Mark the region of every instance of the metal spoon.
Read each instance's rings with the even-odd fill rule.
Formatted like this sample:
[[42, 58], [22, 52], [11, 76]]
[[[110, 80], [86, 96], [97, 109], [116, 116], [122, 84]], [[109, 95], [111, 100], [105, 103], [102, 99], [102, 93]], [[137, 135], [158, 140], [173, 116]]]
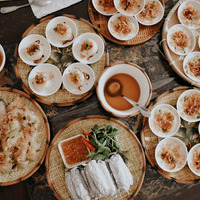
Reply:
[[53, 1], [51, 0], [32, 0], [30, 3], [18, 6], [14, 6], [2, 7], [0, 8], [0, 12], [4, 14], [7, 13], [17, 10], [17, 9], [31, 5], [35, 5], [40, 6], [42, 7], [47, 5], [51, 3]]
[[150, 117], [151, 116], [151, 112], [146, 108], [142, 106], [141, 106], [136, 102], [130, 99], [122, 94], [122, 87], [123, 89], [121, 82], [119, 80], [115, 79], [114, 79], [110, 81], [106, 84], [106, 91], [108, 95], [112, 97], [121, 96], [131, 104], [137, 108], [139, 111], [140, 109], [141, 114], [146, 117]]

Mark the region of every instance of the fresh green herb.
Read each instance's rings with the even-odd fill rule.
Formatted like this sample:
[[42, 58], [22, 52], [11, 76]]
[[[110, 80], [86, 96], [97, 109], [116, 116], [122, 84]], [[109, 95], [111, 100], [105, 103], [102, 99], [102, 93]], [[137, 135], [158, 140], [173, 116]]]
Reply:
[[57, 32], [57, 28], [56, 26], [53, 30], [56, 32]]
[[184, 97], [184, 102], [188, 100], [189, 97], [185, 96]]
[[34, 46], [33, 52], [34, 51], [35, 52], [39, 49], [38, 46]]
[[26, 116], [23, 116], [23, 120], [26, 120]]
[[89, 44], [87, 42], [85, 45], [85, 49], [86, 51], [89, 47]]

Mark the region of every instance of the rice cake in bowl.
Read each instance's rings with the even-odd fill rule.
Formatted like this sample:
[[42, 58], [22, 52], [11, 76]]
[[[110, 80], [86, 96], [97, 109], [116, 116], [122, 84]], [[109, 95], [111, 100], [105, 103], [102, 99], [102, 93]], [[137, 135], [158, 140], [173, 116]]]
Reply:
[[170, 172], [176, 172], [182, 169], [185, 165], [187, 161], [187, 157], [188, 153], [187, 149], [185, 145], [180, 139], [173, 137], [168, 137], [170, 138], [166, 138], [160, 141], [156, 147], [155, 153], [155, 157], [156, 161], [160, 168], [161, 168], [165, 171]]
[[152, 132], [156, 135], [160, 137], [169, 137], [175, 134], [178, 130], [180, 126], [180, 117], [176, 109], [172, 106], [168, 104], [160, 104], [153, 108], [153, 109], [151, 112], [151, 116], [149, 119], [149, 125]]
[[186, 121], [191, 122], [195, 122], [200, 121], [200, 91], [195, 89], [189, 89], [191, 90], [187, 90], [180, 95], [177, 101], [177, 108], [178, 112], [181, 117], [182, 118]]
[[197, 1], [192, 0], [188, 0], [183, 2], [182, 2], [178, 9], [178, 18], [181, 23], [182, 24], [186, 26], [191, 29], [198, 29], [200, 26], [200, 3]]
[[109, 19], [108, 24], [108, 29], [112, 36], [119, 40], [126, 41], [124, 40], [129, 40], [135, 37], [137, 34], [139, 30], [139, 25], [136, 19], [132, 16], [126, 16], [119, 13], [114, 15]]

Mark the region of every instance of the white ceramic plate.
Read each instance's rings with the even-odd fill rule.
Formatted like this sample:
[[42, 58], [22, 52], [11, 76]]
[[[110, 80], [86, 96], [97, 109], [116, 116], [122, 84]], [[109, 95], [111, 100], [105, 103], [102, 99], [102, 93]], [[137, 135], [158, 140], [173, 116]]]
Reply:
[[[127, 2], [123, 0], [114, 0], [114, 4], [116, 8], [121, 14], [129, 16], [132, 16], [137, 14], [143, 10], [145, 4], [145, 0], [130, 0], [129, 3], [130, 3], [129, 6], [126, 5]], [[125, 4], [121, 4], [124, 2]]]
[[[97, 62], [99, 60], [100, 60], [104, 53], [104, 47], [105, 49], [104, 43], [101, 37], [94, 33], [85, 33], [83, 34], [82, 34], [76, 38], [72, 46], [72, 52], [75, 58], [76, 59], [81, 62], [87, 64], [91, 64]], [[93, 54], [92, 52], [92, 56], [84, 56], [86, 57], [81, 56], [81, 48], [85, 40], [86, 42], [88, 39], [93, 41], [96, 45], [97, 49]]]
[[[72, 44], [74, 41], [77, 35], [77, 28], [75, 22], [69, 18], [64, 16], [59, 16], [54, 18], [47, 24], [45, 32], [47, 39], [53, 46], [58, 47], [62, 47], [60, 48], [66, 47]], [[57, 33], [56, 33], [55, 29], [56, 31], [57, 24], [65, 24], [67, 27], [68, 25], [71, 32], [70, 36], [69, 36], [65, 34], [62, 36]], [[67, 42], [63, 44], [63, 41]]]
[[193, 146], [190, 150], [188, 156], [188, 165], [191, 171], [198, 176], [200, 176], [200, 167], [199, 169], [200, 165], [199, 159], [200, 153], [200, 144], [197, 144]]
[[138, 109], [134, 107], [128, 110], [118, 110], [111, 107], [107, 102], [104, 93], [105, 84], [109, 78], [117, 74], [123, 73], [128, 74], [134, 78], [138, 83], [140, 88], [140, 96], [138, 102], [141, 106], [147, 106], [151, 97], [151, 89], [152, 87], [149, 78], [145, 72], [146, 71], [142, 70], [139, 66], [130, 64], [120, 63], [122, 64], [117, 64], [113, 66], [109, 67], [107, 67], [101, 75], [98, 80], [98, 84], [96, 89], [98, 98], [105, 110], [111, 113], [115, 116], [122, 117], [127, 117], [136, 115], [138, 111]]
[[[200, 81], [200, 72], [199, 74], [200, 68], [200, 52], [192, 52], [188, 54], [185, 58], [183, 64], [183, 68], [186, 75], [191, 79], [195, 81]], [[196, 63], [196, 67], [195, 67], [194, 66], [192, 71], [190, 67], [192, 63]], [[196, 71], [195, 69], [196, 68]]]
[[[18, 50], [19, 56], [23, 62], [24, 62], [29, 65], [33, 65], [34, 66], [45, 62], [49, 57], [51, 53], [51, 47], [49, 43], [46, 38], [40, 35], [36, 34], [31, 34], [22, 39], [22, 40], [19, 45]], [[37, 40], [41, 46], [41, 53], [40, 55], [41, 59], [39, 63], [35, 63], [33, 59], [32, 60], [30, 55], [29, 57], [26, 52], [27, 52], [27, 48], [32, 44], [36, 42]]]
[[[61, 86], [62, 82], [62, 76], [60, 70], [54, 65], [47, 63], [43, 64], [41, 64], [33, 68], [30, 73], [28, 78], [28, 82], [30, 87], [33, 92], [39, 95], [44, 96], [48, 96], [53, 94], [58, 91]], [[44, 73], [50, 77], [46, 84], [45, 84], [41, 86], [39, 84], [39, 87], [35, 81], [35, 76], [38, 75], [38, 72]]]
[[[182, 118], [186, 121], [191, 122], [195, 122], [200, 121], [200, 108], [199, 110], [200, 102], [200, 91], [195, 89], [189, 89], [191, 90], [187, 90], [180, 95], [177, 101], [177, 108], [178, 112], [181, 117]], [[191, 114], [188, 114], [184, 111], [190, 111]], [[195, 105], [196, 112], [193, 113], [194, 107]], [[192, 100], [193, 98], [194, 100], [194, 101]], [[188, 107], [186, 106], [187, 104], [188, 106]], [[195, 104], [194, 102], [195, 100]]]
[[[190, 29], [185, 26], [181, 24], [177, 24], [173, 26], [169, 29], [167, 36], [167, 43], [171, 51], [172, 51], [176, 54], [181, 55], [186, 55], [191, 52], [192, 52], [195, 46], [196, 42], [195, 37], [193, 33]], [[186, 43], [185, 41], [182, 45], [178, 45], [176, 44], [178, 41], [178, 44], [183, 42], [183, 38], [185, 38]]]
[[161, 21], [164, 15], [164, 8], [160, 1], [156, 0], [146, 0], [145, 3], [144, 8], [141, 12], [136, 15], [136, 19], [139, 20], [137, 21], [143, 25], [149, 26], [154, 25]]
[[[153, 109], [151, 112], [151, 116], [149, 119], [149, 124], [150, 128], [154, 134], [160, 137], [169, 137], [175, 134], [178, 130], [180, 126], [180, 117], [176, 109], [172, 106], [168, 104], [160, 104], [153, 108]], [[158, 122], [156, 119], [156, 117], [162, 118], [164, 120]], [[171, 124], [171, 127], [166, 128], [167, 124]], [[163, 125], [165, 125], [164, 127], [160, 127]]]
[[[179, 139], [174, 137], [168, 137], [170, 138], [166, 138], [160, 141], [157, 146], [155, 152], [155, 158], [157, 163], [164, 171], [171, 172], [176, 172], [180, 170], [185, 166], [187, 159], [188, 152], [186, 147], [184, 143]], [[169, 161], [169, 160], [171, 160], [170, 164]], [[161, 155], [162, 153], [162, 157]]]
[[[197, 1], [192, 0], [188, 0], [181, 3], [181, 4], [178, 9], [178, 18], [181, 23], [191, 29], [198, 29], [200, 26], [200, 3]], [[187, 15], [183, 14], [185, 13], [189, 15]]]
[[[135, 37], [137, 34], [139, 30], [139, 25], [136, 19], [132, 16], [126, 16], [119, 13], [114, 15], [109, 19], [108, 24], [108, 29], [112, 36], [119, 40], [126, 41], [124, 40], [129, 40]], [[123, 33], [123, 31], [119, 32], [119, 27], [121, 27], [121, 24], [125, 24], [124, 23], [128, 25], [127, 27], [127, 31], [129, 32]]]
[[5, 51], [4, 50], [1, 44], [0, 47], [0, 52], [1, 56], [0, 54], [2, 61], [0, 64], [0, 72], [1, 72], [5, 65], [6, 59]]
[[[63, 74], [63, 84], [66, 90], [68, 90], [70, 93], [79, 95], [88, 92], [93, 86], [95, 82], [95, 76], [94, 72], [91, 67], [83, 63], [74, 63], [72, 64], [66, 68]], [[77, 70], [82, 74], [83, 74], [83, 80], [81, 84], [82, 85], [73, 84], [69, 77], [70, 72], [73, 72], [75, 68]]]
[[105, 5], [102, 4], [100, 0], [92, 0], [92, 3], [95, 9], [101, 14], [106, 16], [110, 16], [116, 13], [117, 11], [117, 10], [114, 5], [114, 1], [113, 4], [113, 6], [109, 6], [111, 5], [108, 6], [110, 7], [106, 6], [106, 1], [102, 1], [105, 2]]

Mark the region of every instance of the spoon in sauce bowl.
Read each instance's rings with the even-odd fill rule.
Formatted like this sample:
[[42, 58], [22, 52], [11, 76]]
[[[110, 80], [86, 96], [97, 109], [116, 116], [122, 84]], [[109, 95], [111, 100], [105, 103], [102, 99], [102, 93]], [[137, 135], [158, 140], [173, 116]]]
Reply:
[[112, 79], [112, 80], [108, 82], [105, 88], [106, 88], [106, 91], [109, 96], [114, 97], [120, 96], [122, 97], [131, 104], [139, 110], [143, 116], [148, 117], [152, 116], [151, 115], [151, 112], [146, 108], [142, 106], [141, 106], [136, 102], [127, 97], [122, 94], [122, 89], [123, 89], [122, 85], [120, 81], [116, 79]]
[[4, 14], [14, 11], [20, 8], [25, 7], [30, 5], [34, 5], [43, 7], [51, 3], [53, 1], [51, 0], [34, 0], [30, 1], [30, 3], [18, 6], [12, 6], [2, 7], [0, 8], [0, 12]]

